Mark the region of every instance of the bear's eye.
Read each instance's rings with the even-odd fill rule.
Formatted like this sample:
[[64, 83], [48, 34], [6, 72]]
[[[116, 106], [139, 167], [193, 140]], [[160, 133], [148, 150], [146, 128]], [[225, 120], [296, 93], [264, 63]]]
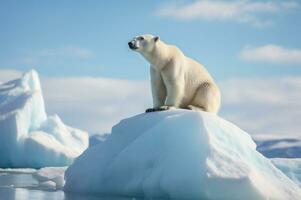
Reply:
[[138, 40], [144, 40], [144, 37], [140, 36], [139, 38], [138, 36]]

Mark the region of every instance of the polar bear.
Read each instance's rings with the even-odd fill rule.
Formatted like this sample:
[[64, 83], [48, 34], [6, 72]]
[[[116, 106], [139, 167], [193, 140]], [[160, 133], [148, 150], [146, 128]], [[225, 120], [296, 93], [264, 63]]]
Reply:
[[200, 110], [215, 113], [219, 110], [221, 98], [220, 91], [213, 79], [204, 67], [196, 61], [184, 55], [182, 51], [175, 46], [164, 43], [158, 36], [155, 36], [148, 34], [135, 37], [130, 41], [128, 42], [129, 48], [141, 54], [150, 64], [150, 69], [151, 85], [153, 100], [153, 107], [146, 110], [148, 112], [160, 111], [177, 108], [196, 110]]

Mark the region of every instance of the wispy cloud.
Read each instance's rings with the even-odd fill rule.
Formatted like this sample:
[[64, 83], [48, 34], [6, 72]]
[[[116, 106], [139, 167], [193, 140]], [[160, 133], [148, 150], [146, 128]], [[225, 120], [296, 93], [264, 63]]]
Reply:
[[[80, 77], [51, 78], [41, 77], [42, 86], [48, 113], [58, 113], [67, 124], [89, 131], [91, 133], [100, 133], [109, 132], [112, 126], [122, 119], [144, 112], [145, 109], [151, 106], [151, 94], [148, 81], [134, 81], [102, 78]], [[229, 79], [218, 83], [222, 92], [222, 109], [220, 115], [234, 123], [251, 134], [255, 135], [262, 134], [284, 136], [286, 137], [293, 136], [301, 137], [301, 126], [300, 122], [301, 116], [301, 76], [296, 77], [270, 78]], [[15, 79], [16, 71], [4, 70], [0, 70], [0, 81], [7, 80], [11, 77]]]
[[66, 59], [81, 60], [87, 60], [93, 58], [95, 55], [94, 51], [90, 49], [72, 45], [66, 45], [68, 46], [64, 46], [55, 48], [51, 48], [41, 49], [25, 53], [25, 55], [19, 59], [18, 59], [17, 63], [20, 64], [31, 65], [37, 65], [43, 62], [51, 60], [53, 63], [53, 60], [57, 61], [58, 60]]
[[278, 64], [301, 64], [301, 49], [291, 49], [287, 48], [277, 45], [271, 44], [266, 45], [257, 47], [246, 47], [241, 51], [240, 56], [243, 60], [255, 62], [260, 62]]
[[65, 46], [63, 47], [62, 47], [54, 49], [43, 49], [39, 52], [38, 53], [39, 56], [44, 57], [58, 57], [56, 56], [70, 57], [82, 59], [86, 59], [90, 58], [94, 56], [94, 52], [92, 50], [85, 48], [74, 46]]
[[261, 27], [273, 24], [273, 21], [268, 15], [274, 14], [288, 10], [295, 9], [301, 7], [297, 1], [262, 1], [240, 0], [198, 0], [193, 2], [183, 3], [176, 3], [168, 4], [159, 8], [155, 13], [160, 16], [171, 17], [176, 19], [185, 20], [205, 20], [228, 21], [233, 21], [241, 23], [247, 23], [256, 26]]

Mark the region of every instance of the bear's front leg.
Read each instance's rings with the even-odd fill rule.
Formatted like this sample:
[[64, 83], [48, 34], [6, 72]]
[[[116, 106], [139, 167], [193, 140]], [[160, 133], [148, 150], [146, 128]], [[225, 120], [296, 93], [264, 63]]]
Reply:
[[149, 113], [148, 112], [162, 111], [163, 110], [159, 107], [163, 106], [166, 98], [166, 89], [160, 73], [159, 71], [156, 71], [151, 65], [150, 69], [151, 81], [151, 85], [153, 101], [153, 108], [150, 108], [145, 111], [145, 112]]
[[169, 62], [167, 66], [162, 70], [162, 77], [164, 84], [165, 85], [167, 94], [166, 99], [164, 105], [160, 106], [160, 110], [167, 110], [172, 109], [179, 108], [182, 103], [183, 99], [184, 90], [185, 84], [184, 74], [181, 65], [181, 63], [176, 63], [174, 60]]
[[167, 92], [167, 96], [165, 104], [166, 105], [160, 106], [160, 110], [167, 110], [179, 108], [182, 101], [183, 95], [183, 85], [178, 83], [179, 82], [174, 81], [170, 81], [166, 84]]

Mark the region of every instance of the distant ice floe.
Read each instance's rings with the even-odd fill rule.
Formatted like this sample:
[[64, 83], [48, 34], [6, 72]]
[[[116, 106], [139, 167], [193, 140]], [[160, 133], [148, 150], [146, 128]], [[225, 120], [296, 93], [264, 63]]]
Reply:
[[32, 70], [19, 79], [8, 82], [0, 85], [0, 168], [24, 167], [37, 168], [48, 166], [65, 166], [71, 164], [75, 158], [83, 152], [88, 146], [88, 133], [65, 125], [57, 115], [51, 116], [47, 116], [46, 112], [40, 83], [38, 75], [36, 71]]
[[65, 183], [64, 176], [65, 170], [68, 168], [66, 167], [48, 167], [37, 170], [34, 174], [33, 172], [33, 177], [37, 180], [38, 180], [40, 189], [57, 190], [62, 189]]
[[301, 138], [295, 137], [287, 138], [278, 136], [270, 135], [272, 136], [258, 135], [254, 137], [257, 145], [257, 150], [267, 157], [272, 158], [301, 158]]
[[[27, 168], [22, 169], [22, 168], [17, 169], [15, 168], [8, 168], [4, 169], [0, 168], [0, 186], [3, 187], [24, 188], [29, 189], [42, 190], [53, 191], [62, 189], [65, 183], [64, 178], [64, 174], [67, 167], [47, 167], [39, 169]], [[7, 180], [13, 180], [11, 182]]]

